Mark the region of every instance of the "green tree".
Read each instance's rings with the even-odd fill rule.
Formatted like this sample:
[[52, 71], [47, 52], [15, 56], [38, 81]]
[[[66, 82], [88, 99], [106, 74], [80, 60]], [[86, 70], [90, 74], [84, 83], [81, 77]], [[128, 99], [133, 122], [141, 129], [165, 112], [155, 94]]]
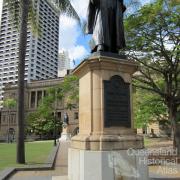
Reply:
[[56, 130], [61, 128], [61, 126], [62, 122], [58, 121], [57, 120], [57, 102], [61, 102], [65, 104], [65, 109], [71, 109], [76, 107], [78, 103], [78, 90], [79, 92], [78, 83], [78, 78], [75, 76], [72, 75], [65, 77], [63, 82], [59, 85], [48, 89], [47, 94], [42, 100], [42, 101], [35, 112], [29, 114], [28, 119], [28, 125], [31, 130], [32, 128], [34, 132], [41, 135], [45, 133], [48, 133], [53, 131], [54, 129], [54, 142], [56, 142]]
[[172, 127], [174, 134], [174, 146], [178, 148], [180, 155], [180, 139], [178, 136], [179, 128], [179, 124], [177, 120], [177, 113], [180, 109], [180, 76], [179, 53], [179, 46], [180, 44], [179, 37], [180, 14], [179, 16], [180, 7], [177, 0], [155, 0], [153, 3], [145, 5], [139, 10], [133, 14], [128, 17], [125, 22], [126, 35], [127, 43], [127, 50], [129, 53], [130, 58], [135, 59], [140, 65], [139, 74], [134, 78], [136, 87], [142, 88], [157, 94], [166, 105], [168, 109], [169, 119], [171, 121]]
[[35, 112], [29, 114], [27, 120], [27, 131], [31, 133], [35, 133], [35, 134], [40, 136], [40, 140], [45, 134], [48, 138], [50, 138], [52, 137], [52, 133], [55, 133], [54, 128], [59, 129], [61, 128], [61, 124], [60, 120], [56, 120], [56, 127], [54, 123], [55, 121], [55, 116], [53, 110], [54, 109], [50, 109], [47, 106], [40, 110], [39, 109]]
[[3, 107], [7, 108], [8, 110], [8, 116], [7, 114], [8, 118], [8, 144], [9, 142], [9, 135], [10, 121], [10, 113], [13, 108], [15, 108], [17, 103], [15, 99], [11, 98], [6, 98], [8, 99], [5, 99], [3, 103]]
[[[18, 70], [18, 92], [17, 113], [18, 124], [17, 143], [17, 163], [25, 163], [25, 155], [24, 134], [24, 120], [25, 116], [24, 101], [24, 84], [25, 62], [26, 48], [27, 42], [27, 38], [28, 20], [32, 21], [31, 25], [36, 25], [36, 18], [31, 15], [35, 15], [35, 11], [33, 7], [33, 5], [35, 1], [33, 0], [5, 0], [4, 3], [8, 3], [7, 4], [14, 20], [15, 25], [20, 27], [19, 28], [19, 49]], [[76, 12], [72, 6], [69, 0], [60, 0], [56, 1], [52, 0], [48, 2], [53, 4], [55, 7], [59, 9], [61, 13], [65, 13], [65, 14], [78, 20], [79, 22], [79, 18]]]
[[167, 120], [167, 108], [160, 97], [156, 94], [143, 89], [137, 89], [135, 93], [134, 94], [134, 100], [135, 124], [136, 128], [147, 128], [148, 124], [159, 121], [166, 120]]
[[16, 107], [16, 103], [17, 103], [15, 99], [11, 98], [8, 98], [4, 100], [3, 105], [5, 107], [9, 109], [14, 108]]
[[59, 88], [57, 87], [51, 87], [53, 88], [49, 88], [47, 92], [47, 96], [43, 97], [43, 98], [40, 104], [35, 112], [29, 114], [28, 119], [28, 128], [30, 128], [35, 134], [39, 134], [40, 135], [40, 139], [44, 134], [49, 134], [53, 132], [54, 134], [54, 145], [56, 145], [56, 134], [57, 128], [60, 129], [60, 121], [57, 121], [57, 115], [56, 111], [57, 107], [57, 101], [62, 101], [62, 96], [57, 94], [59, 92]]

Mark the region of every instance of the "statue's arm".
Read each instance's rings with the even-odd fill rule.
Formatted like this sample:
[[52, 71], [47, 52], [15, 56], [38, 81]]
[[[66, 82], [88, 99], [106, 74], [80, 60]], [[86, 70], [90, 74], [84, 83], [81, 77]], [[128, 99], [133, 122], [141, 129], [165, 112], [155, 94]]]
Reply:
[[93, 30], [95, 18], [96, 11], [94, 2], [97, 0], [89, 0], [89, 3], [87, 13], [87, 18], [86, 33], [89, 34], [93, 34]]
[[126, 7], [123, 3], [122, 8], [123, 14], [126, 10]]
[[120, 1], [120, 8], [124, 14], [125, 10], [126, 12], [126, 7], [123, 3], [123, 1]]
[[126, 11], [126, 7], [123, 2], [123, 0], [119, 0], [120, 4], [120, 7], [123, 13]]

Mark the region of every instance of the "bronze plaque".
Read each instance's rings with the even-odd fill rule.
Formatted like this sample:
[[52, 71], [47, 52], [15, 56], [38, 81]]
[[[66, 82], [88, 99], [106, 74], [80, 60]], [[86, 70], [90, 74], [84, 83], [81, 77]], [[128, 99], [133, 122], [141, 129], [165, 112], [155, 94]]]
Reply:
[[125, 83], [123, 79], [120, 76], [116, 75], [117, 76], [113, 76], [109, 81], [104, 81], [104, 101], [105, 99], [104, 105], [105, 125], [105, 127], [115, 127], [117, 126], [122, 127], [126, 127], [130, 128], [131, 126], [131, 120], [130, 101], [130, 85], [129, 83]]

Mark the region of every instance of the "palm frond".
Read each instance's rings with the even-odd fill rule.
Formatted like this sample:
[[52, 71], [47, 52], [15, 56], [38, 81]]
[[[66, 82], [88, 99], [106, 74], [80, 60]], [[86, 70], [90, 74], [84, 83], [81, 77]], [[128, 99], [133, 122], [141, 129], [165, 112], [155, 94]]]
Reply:
[[80, 25], [80, 18], [78, 14], [77, 13], [69, 0], [59, 0], [55, 2], [57, 3], [56, 4], [60, 10], [60, 13], [63, 14], [68, 15], [66, 16], [71, 17], [77, 20]]
[[29, 22], [31, 29], [31, 31], [33, 34], [34, 35], [40, 36], [41, 32], [41, 30], [39, 26], [39, 18], [37, 14], [35, 4], [35, 0], [31, 0], [30, 2], [29, 11]]
[[[7, 6], [10, 18], [10, 21], [15, 28], [19, 31], [20, 21], [21, 6], [21, 2], [23, 1], [19, 0], [4, 0], [5, 5]], [[38, 35], [40, 34], [40, 30], [38, 22], [38, 18], [37, 13], [36, 13], [34, 4], [35, 0], [30, 0], [29, 13], [29, 19], [28, 19], [30, 27], [31, 27], [31, 30], [34, 35]]]
[[12, 23], [15, 28], [19, 29], [20, 19], [19, 20], [20, 14], [20, 5], [21, 1], [19, 0], [4, 0], [3, 5], [7, 6], [10, 18], [10, 22]]

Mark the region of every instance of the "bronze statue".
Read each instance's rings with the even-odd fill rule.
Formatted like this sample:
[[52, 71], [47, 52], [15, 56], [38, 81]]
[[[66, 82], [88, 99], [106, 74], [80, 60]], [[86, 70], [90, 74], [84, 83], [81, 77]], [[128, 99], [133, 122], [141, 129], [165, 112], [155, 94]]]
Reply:
[[101, 51], [111, 52], [114, 53], [118, 53], [119, 49], [121, 49], [125, 47], [124, 29], [123, 22], [123, 14], [126, 9], [126, 8], [123, 3], [123, 0], [89, 0], [88, 13], [87, 28], [86, 30], [87, 34], [93, 34], [93, 40], [95, 44], [95, 46], [92, 50], [92, 52]]

